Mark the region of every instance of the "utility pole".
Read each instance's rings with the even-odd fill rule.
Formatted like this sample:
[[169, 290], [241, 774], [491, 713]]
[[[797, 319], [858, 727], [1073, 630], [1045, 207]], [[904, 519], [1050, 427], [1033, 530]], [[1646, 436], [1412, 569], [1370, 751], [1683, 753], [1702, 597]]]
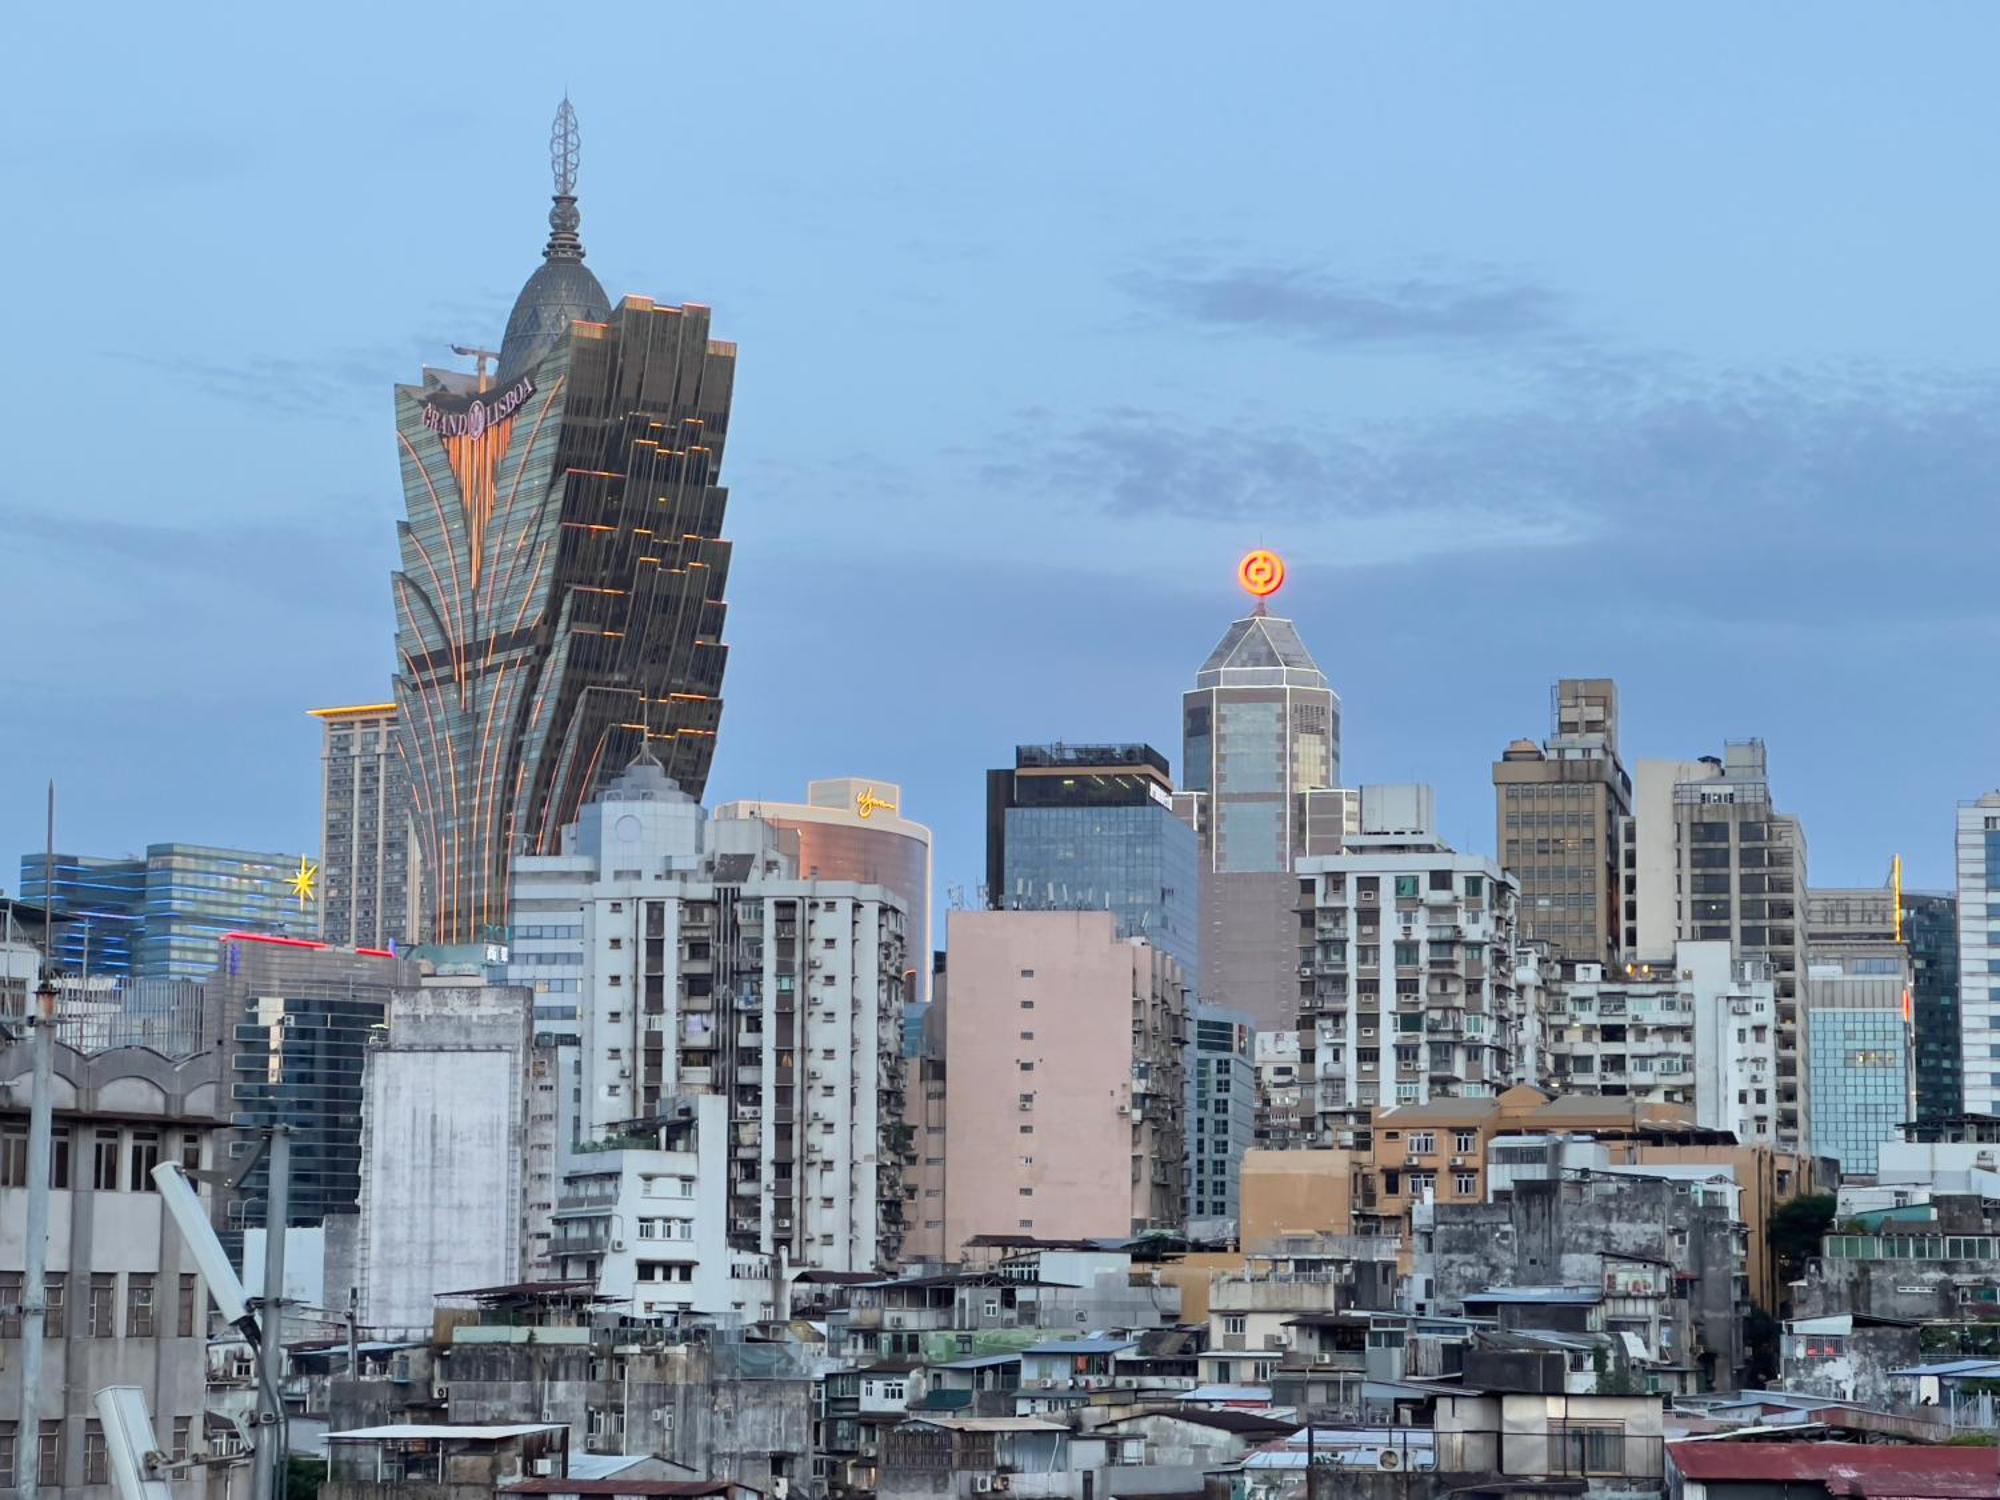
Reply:
[[[53, 1047], [57, 1016], [58, 989], [52, 964], [45, 958], [28, 1021], [32, 1052], [32, 1076], [27, 1174], [28, 1197], [21, 1313], [21, 1416], [16, 1447], [17, 1493], [21, 1500], [39, 1500], [41, 1393], [46, 1317], [47, 1250], [49, 1237], [52, 1142]], [[46, 863], [44, 869], [44, 932], [52, 919], [53, 863], [55, 804], [54, 781], [48, 787]]]
[[258, 1353], [269, 1411], [259, 1439], [253, 1500], [284, 1500], [288, 1462], [288, 1436], [280, 1384], [283, 1374], [282, 1315], [286, 1232], [289, 1216], [290, 1126], [278, 1123], [269, 1130], [265, 1225], [264, 1292], [259, 1314], [262, 1336]]

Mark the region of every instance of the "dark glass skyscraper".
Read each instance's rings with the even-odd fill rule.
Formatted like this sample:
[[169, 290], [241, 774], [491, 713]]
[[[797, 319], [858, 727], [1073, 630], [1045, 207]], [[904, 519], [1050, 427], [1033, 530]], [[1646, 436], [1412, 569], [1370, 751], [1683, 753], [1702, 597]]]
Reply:
[[1109, 910], [1116, 918], [1119, 937], [1142, 937], [1179, 962], [1191, 983], [1199, 972], [1199, 868], [1196, 835], [1174, 812], [1166, 758], [1143, 744], [1080, 746], [1017, 746], [1015, 767], [988, 772], [988, 895], [993, 907], [1015, 910]]
[[1912, 965], [1917, 1108], [1920, 1119], [1956, 1115], [1962, 1110], [1957, 901], [1952, 895], [1907, 892], [1903, 894], [1904, 918], [1903, 933]]
[[478, 375], [426, 369], [422, 383], [396, 388], [397, 433], [408, 518], [399, 528], [402, 568], [396, 573], [398, 746], [408, 774], [430, 942], [476, 942], [504, 924], [510, 856], [551, 853], [594, 791], [645, 746], [690, 794], [701, 796], [712, 757], [726, 651], [721, 640], [730, 546], [720, 538], [727, 493], [718, 483], [735, 369], [735, 345], [710, 338], [706, 306], [665, 306], [631, 295], [614, 308], [584, 261], [575, 196], [576, 119], [565, 100], [554, 135], [556, 187], [544, 263], [522, 287], [497, 356], [478, 354]]
[[[226, 1151], [237, 1162], [254, 1150], [258, 1130], [278, 1123], [293, 1127], [290, 1224], [320, 1225], [327, 1214], [355, 1209], [360, 1185], [362, 1081], [368, 1047], [384, 1025], [391, 991], [417, 985], [417, 970], [409, 961], [300, 941], [245, 937], [224, 941], [208, 999], [221, 1030], [230, 1123]], [[263, 1222], [266, 1167], [260, 1162], [242, 1185], [217, 1199], [217, 1220], [233, 1250], [243, 1228]]]

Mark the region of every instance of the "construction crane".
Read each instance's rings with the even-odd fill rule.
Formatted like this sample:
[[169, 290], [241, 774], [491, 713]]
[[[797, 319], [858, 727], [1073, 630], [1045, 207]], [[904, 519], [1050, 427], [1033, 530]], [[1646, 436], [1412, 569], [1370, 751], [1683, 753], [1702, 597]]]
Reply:
[[490, 363], [496, 366], [500, 356], [498, 352], [474, 347], [452, 344], [452, 352], [460, 356], [473, 358], [476, 363], [476, 376], [479, 389], [482, 393], [488, 389], [488, 367]]

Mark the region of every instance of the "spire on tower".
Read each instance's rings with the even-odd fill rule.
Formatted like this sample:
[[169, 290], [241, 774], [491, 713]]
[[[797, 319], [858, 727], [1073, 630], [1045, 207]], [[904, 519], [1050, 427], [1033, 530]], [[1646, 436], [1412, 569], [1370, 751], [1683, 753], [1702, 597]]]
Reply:
[[546, 259], [582, 260], [585, 252], [579, 236], [580, 214], [576, 205], [575, 188], [580, 152], [580, 133], [575, 111], [565, 93], [555, 116], [550, 137], [550, 155], [554, 184], [553, 205], [549, 217], [551, 235], [544, 253]]

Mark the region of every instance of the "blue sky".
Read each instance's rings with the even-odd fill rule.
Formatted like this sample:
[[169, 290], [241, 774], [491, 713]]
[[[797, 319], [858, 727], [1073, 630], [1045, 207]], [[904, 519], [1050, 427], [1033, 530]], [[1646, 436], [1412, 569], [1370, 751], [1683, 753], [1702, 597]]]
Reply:
[[893, 778], [938, 837], [941, 885], [979, 880], [982, 774], [1019, 740], [1148, 738], [1178, 759], [1177, 694], [1239, 606], [1230, 571], [1246, 546], [1276, 546], [1293, 564], [1284, 602], [1344, 698], [1348, 781], [1429, 780], [1459, 846], [1492, 849], [1491, 759], [1512, 736], [1542, 732], [1555, 676], [1611, 673], [1622, 686], [1627, 758], [1708, 754], [1727, 737], [1764, 736], [1781, 802], [1806, 820], [1815, 884], [1876, 883], [1900, 849], [1919, 883], [1949, 887], [1952, 804], [1994, 786], [1996, 391], [2000, 11], [1978, 6], [1214, 6], [1075, 4], [30, 9], [14, 20], [6, 165], [11, 353], [0, 367], [9, 459], [0, 475], [0, 883], [41, 839], [41, 781], [60, 778], [64, 846], [109, 854], [172, 838], [290, 850], [317, 845], [317, 706], [386, 694], [397, 491], [389, 389], [458, 342], [492, 343], [545, 235], [547, 121], [566, 86], [581, 116], [583, 236], [608, 291], [705, 302], [742, 354], [729, 451], [732, 657], [713, 797], [797, 795], [818, 774]]

